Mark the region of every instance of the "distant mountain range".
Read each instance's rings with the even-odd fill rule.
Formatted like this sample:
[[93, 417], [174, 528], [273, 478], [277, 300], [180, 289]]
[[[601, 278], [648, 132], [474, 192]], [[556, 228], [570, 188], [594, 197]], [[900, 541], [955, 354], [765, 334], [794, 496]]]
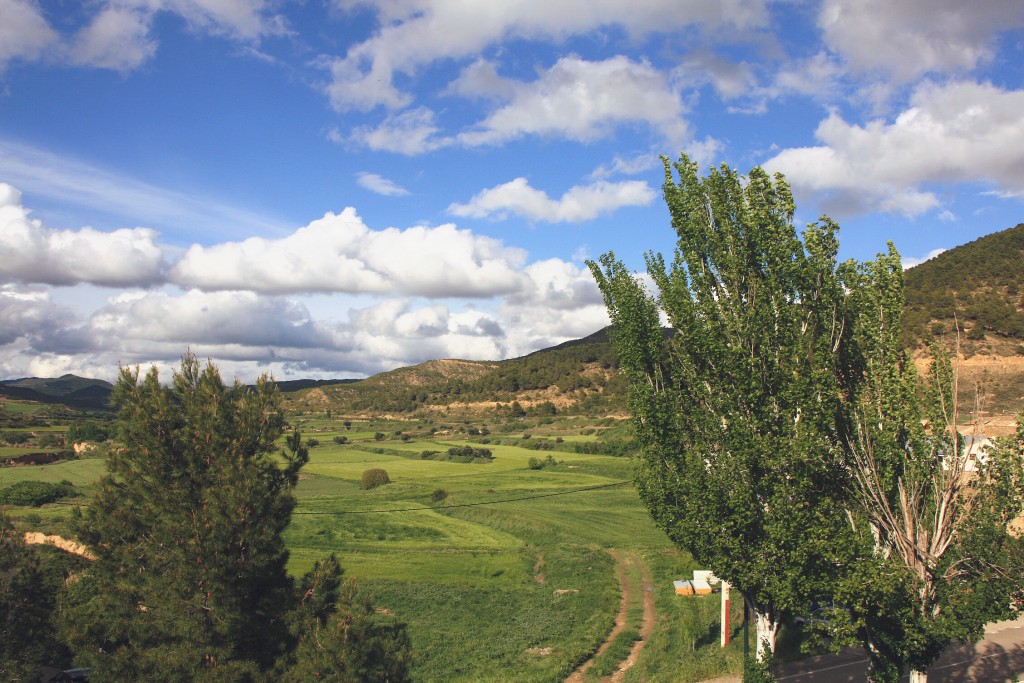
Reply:
[[[626, 389], [605, 329], [584, 338], [570, 341], [514, 359], [499, 361], [436, 360], [383, 373], [363, 380], [299, 380], [279, 382], [289, 413], [333, 411], [337, 415], [383, 414], [394, 415], [502, 412], [625, 414]], [[981, 389], [979, 415], [1018, 413], [1024, 406], [1024, 223], [950, 250], [905, 272], [904, 342], [919, 357], [928, 342], [937, 341], [952, 351], [959, 347], [964, 405], [975, 406], [975, 396]], [[0, 396], [93, 409], [107, 408], [112, 386], [106, 382], [68, 375], [55, 379], [30, 378], [0, 382]]]
[[33, 401], [50, 404], [60, 404], [75, 408], [100, 410], [109, 408], [109, 400], [113, 387], [110, 383], [100, 380], [82, 378], [71, 374], [67, 374], [58, 378], [26, 378], [11, 380], [0, 380], [0, 395], [11, 399]]

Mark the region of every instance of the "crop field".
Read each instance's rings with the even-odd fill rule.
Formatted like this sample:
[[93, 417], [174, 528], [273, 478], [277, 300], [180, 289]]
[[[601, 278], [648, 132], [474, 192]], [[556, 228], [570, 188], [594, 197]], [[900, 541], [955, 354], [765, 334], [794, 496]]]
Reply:
[[[300, 576], [319, 558], [332, 552], [380, 610], [407, 624], [414, 647], [414, 678], [418, 681], [559, 681], [592, 655], [608, 635], [619, 608], [621, 593], [612, 549], [643, 559], [655, 581], [659, 620], [645, 655], [630, 673], [630, 680], [692, 680], [739, 667], [736, 646], [722, 652], [710, 641], [718, 612], [695, 601], [682, 604], [672, 593], [671, 582], [696, 568], [689, 556], [676, 550], [653, 524], [633, 487], [630, 458], [549, 451], [486, 443], [488, 439], [444, 432], [433, 437], [412, 423], [353, 424], [348, 428], [325, 422], [312, 434], [317, 440], [297, 487], [298, 503], [285, 536], [290, 552], [289, 571]], [[45, 465], [0, 468], [0, 488], [19, 481], [72, 482], [82, 497], [36, 508], [10, 508], [6, 513], [26, 529], [65, 534], [71, 506], [86, 502], [105, 465], [101, 458], [89, 458]], [[463, 463], [423, 459], [422, 452], [468, 446], [491, 450], [492, 462]], [[391, 482], [370, 490], [361, 489], [362, 472], [372, 468], [385, 469]], [[575, 424], [563, 440], [594, 441]], [[680, 668], [680, 659], [693, 660], [692, 673]], [[550, 435], [557, 433], [558, 423], [545, 425]], [[638, 620], [634, 596], [630, 622]], [[535, 439], [543, 433], [533, 425]]]

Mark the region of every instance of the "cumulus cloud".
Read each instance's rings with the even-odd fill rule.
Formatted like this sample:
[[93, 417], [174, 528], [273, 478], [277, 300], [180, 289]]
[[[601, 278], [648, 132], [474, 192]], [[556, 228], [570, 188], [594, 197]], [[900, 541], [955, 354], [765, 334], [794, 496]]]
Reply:
[[855, 213], [877, 210], [915, 216], [940, 206], [940, 198], [925, 186], [930, 183], [987, 181], [1006, 194], [1024, 195], [1024, 167], [1020, 150], [1024, 148], [1024, 126], [1019, 115], [1024, 107], [1024, 90], [1008, 91], [986, 83], [958, 82], [942, 85], [923, 83], [912, 95], [910, 105], [890, 122], [878, 119], [863, 125], [850, 124], [835, 112], [819, 124], [816, 135], [822, 146], [786, 149], [765, 163], [767, 169], [782, 171], [797, 188], [826, 195], [830, 212]]
[[146, 286], [162, 281], [165, 265], [161, 249], [156, 245], [156, 231], [143, 228], [123, 229], [105, 233], [87, 227], [76, 231], [47, 229], [40, 221], [29, 218], [29, 212], [22, 206], [20, 192], [8, 184], [0, 184], [0, 280], [7, 282], [38, 283], [70, 285], [84, 282], [107, 286]]
[[171, 13], [184, 20], [192, 30], [250, 43], [255, 42], [264, 36], [286, 33], [287, 29], [281, 16], [269, 12], [270, 4], [264, 0], [113, 0], [86, 5], [88, 14], [85, 24], [69, 35], [63, 37], [48, 24], [35, 3], [24, 0], [0, 0], [0, 65], [12, 58], [36, 59], [44, 56], [76, 65], [125, 71], [137, 68], [155, 54], [159, 44], [153, 35], [153, 25], [159, 13]]
[[905, 0], [895, 3], [884, 0], [826, 0], [821, 7], [817, 22], [827, 44], [842, 56], [852, 68], [861, 71], [879, 70], [905, 82], [924, 73], [970, 70], [992, 58], [995, 38], [998, 33], [1024, 26], [1024, 4], [1002, 0], [978, 0], [969, 4], [956, 0]]
[[16, 59], [33, 60], [39, 58], [58, 41], [59, 37], [43, 16], [37, 3], [30, 0], [0, 0], [0, 70], [10, 61]]
[[21, 339], [45, 339], [62, 322], [73, 318], [69, 312], [51, 302], [48, 291], [38, 286], [22, 286], [6, 284], [0, 286], [0, 348], [9, 345]]
[[556, 259], [549, 259], [530, 264], [525, 270], [529, 282], [524, 288], [504, 299], [500, 308], [503, 325], [508, 330], [507, 343], [510, 356], [517, 356], [571, 339], [584, 337], [597, 331], [609, 323], [604, 302], [589, 269]]
[[165, 292], [154, 292], [139, 296], [118, 297], [92, 315], [82, 336], [88, 336], [93, 348], [118, 348], [130, 350], [141, 344], [174, 348], [178, 356], [186, 346], [213, 347], [266, 347], [300, 349], [334, 346], [335, 338], [331, 331], [313, 320], [304, 306], [292, 300], [259, 296], [251, 292], [203, 292], [191, 290], [180, 296], [173, 296]]
[[486, 297], [514, 290], [521, 279], [518, 270], [525, 260], [525, 251], [505, 246], [492, 238], [478, 236], [449, 224], [431, 228], [370, 230], [351, 207], [338, 214], [329, 213], [287, 237], [277, 240], [256, 237], [240, 242], [220, 244], [208, 247], [193, 245], [171, 271], [171, 281], [184, 286], [213, 290], [238, 289], [269, 293], [325, 292], [376, 293], [402, 293], [428, 297], [466, 296]]
[[372, 8], [377, 14], [381, 29], [369, 39], [350, 48], [345, 57], [324, 62], [333, 77], [327, 91], [336, 110], [358, 109], [367, 110], [379, 105], [394, 108], [407, 107], [412, 98], [395, 87], [393, 75], [397, 72], [411, 75], [420, 67], [442, 59], [460, 59], [481, 54], [488, 46], [511, 39], [559, 41], [603, 27], [618, 26], [635, 36], [687, 27], [698, 27], [710, 33], [718, 31], [745, 31], [766, 26], [768, 13], [762, 0], [734, 0], [726, 4], [710, 0], [654, 0], [642, 3], [623, 3], [618, 0], [569, 0], [561, 2], [530, 0], [513, 3], [467, 3], [456, 0], [413, 0], [397, 3], [386, 0], [338, 0], [337, 4], [345, 8]]
[[157, 42], [149, 35], [153, 12], [144, 6], [107, 5], [89, 24], [76, 35], [70, 50], [71, 61], [75, 64], [124, 71], [134, 69], [149, 59], [156, 52]]
[[361, 172], [357, 174], [357, 182], [360, 186], [373, 192], [385, 196], [405, 196], [410, 193], [404, 188], [398, 185], [391, 180], [377, 174], [368, 172]]
[[609, 135], [615, 125], [642, 123], [648, 125], [673, 143], [680, 143], [689, 136], [681, 94], [669, 84], [667, 77], [645, 61], [636, 62], [621, 55], [593, 63], [574, 55], [562, 58], [533, 82], [509, 81], [510, 101], [496, 110], [472, 129], [459, 135], [458, 139], [463, 145], [474, 146], [500, 143], [527, 135], [549, 135], [580, 141], [590, 141]]
[[544, 192], [530, 186], [528, 180], [520, 177], [501, 185], [483, 190], [464, 204], [452, 203], [447, 210], [456, 216], [482, 218], [489, 217], [502, 219], [511, 214], [521, 216], [530, 220], [554, 223], [587, 221], [625, 206], [645, 206], [653, 201], [656, 194], [645, 181], [625, 181], [619, 182], [597, 181], [587, 186], [574, 186], [559, 199], [552, 199]]
[[351, 139], [371, 149], [409, 155], [416, 155], [435, 150], [451, 144], [451, 139], [439, 135], [440, 130], [435, 121], [435, 115], [431, 110], [421, 107], [390, 116], [376, 126], [366, 126], [355, 128]]

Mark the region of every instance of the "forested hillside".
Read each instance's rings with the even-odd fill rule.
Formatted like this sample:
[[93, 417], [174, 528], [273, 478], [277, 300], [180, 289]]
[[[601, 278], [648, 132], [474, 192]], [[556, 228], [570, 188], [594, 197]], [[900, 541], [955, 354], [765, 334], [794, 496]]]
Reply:
[[1024, 275], [1024, 224], [989, 235], [946, 252], [905, 272], [906, 300], [904, 316], [905, 342], [911, 347], [934, 337], [941, 338], [952, 333], [958, 320], [967, 340], [978, 343], [988, 336], [1009, 340], [1024, 340], [1024, 312], [1021, 307], [1024, 296], [1021, 280]]
[[379, 374], [357, 383], [324, 386], [286, 396], [289, 410], [322, 412], [327, 410], [375, 413], [410, 413], [418, 410], [467, 412], [494, 411], [530, 413], [580, 412], [593, 414], [622, 411], [625, 405], [625, 384], [618, 374], [616, 359], [603, 330], [593, 335], [519, 358], [498, 362], [486, 362], [455, 360], [438, 360]]

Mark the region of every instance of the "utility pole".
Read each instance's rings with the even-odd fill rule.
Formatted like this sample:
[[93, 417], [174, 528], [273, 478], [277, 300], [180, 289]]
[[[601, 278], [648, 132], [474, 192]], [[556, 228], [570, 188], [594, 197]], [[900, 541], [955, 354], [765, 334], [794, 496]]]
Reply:
[[730, 624], [730, 584], [723, 580], [721, 583], [721, 647], [724, 648], [729, 644], [731, 631]]

